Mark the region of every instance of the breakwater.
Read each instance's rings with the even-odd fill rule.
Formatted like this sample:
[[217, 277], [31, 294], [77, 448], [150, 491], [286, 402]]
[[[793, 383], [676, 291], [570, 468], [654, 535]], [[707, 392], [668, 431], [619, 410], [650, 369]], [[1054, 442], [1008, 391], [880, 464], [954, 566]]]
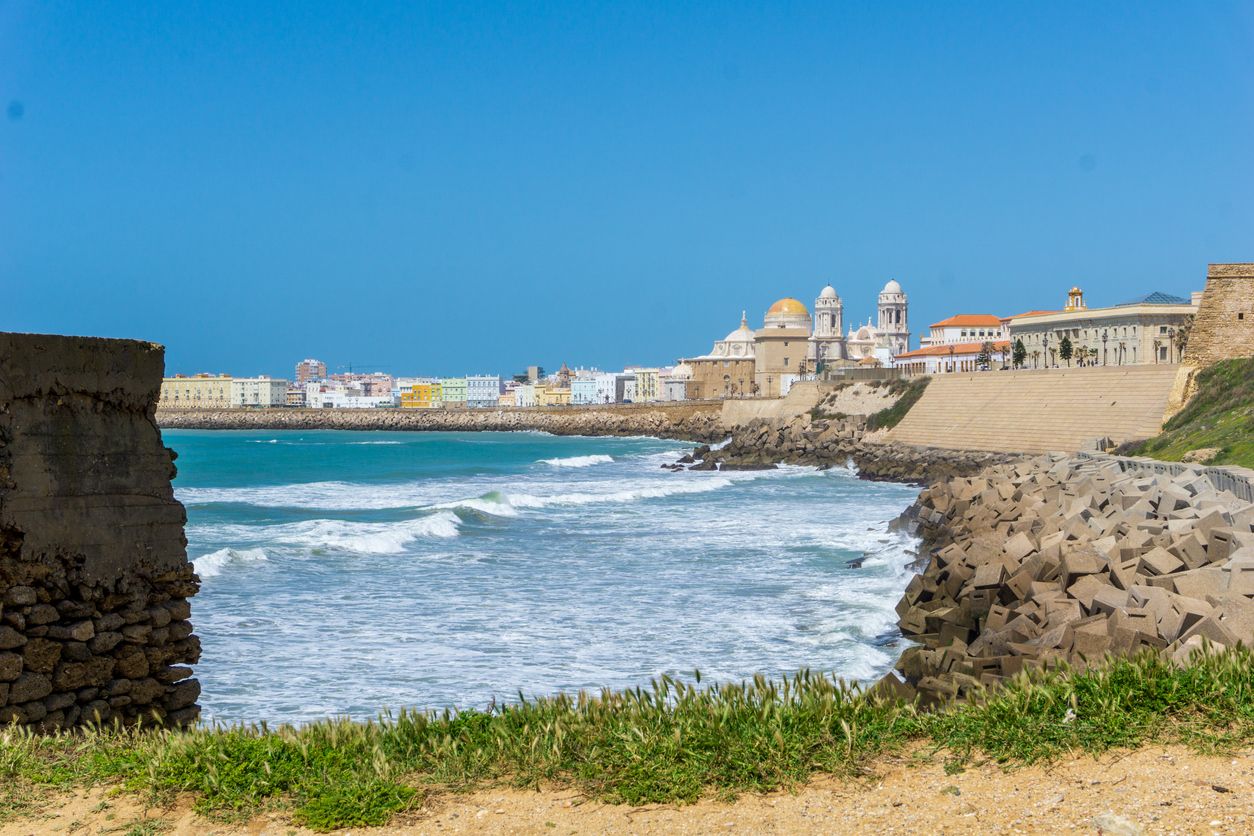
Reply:
[[721, 419], [719, 402], [680, 402], [672, 403], [488, 410], [300, 409], [159, 410], [155, 417], [163, 429], [441, 431], [448, 432], [485, 431], [542, 431], [557, 435], [621, 436], [648, 436], [712, 442], [722, 440], [728, 432]]
[[1029, 668], [1062, 662], [1082, 666], [1107, 654], [1125, 655], [1151, 648], [1182, 663], [1206, 641], [1217, 647], [1254, 644], [1254, 504], [1231, 488], [1254, 483], [1254, 473], [1181, 466], [1157, 467], [1155, 463], [1117, 457], [1055, 454], [992, 467], [978, 475], [941, 480], [926, 489], [900, 522], [920, 535], [928, 556], [924, 571], [912, 580], [898, 606], [902, 633], [920, 643], [904, 653], [897, 667], [926, 700], [960, 697]]
[[143, 342], [0, 333], [0, 724], [14, 722], [49, 731], [91, 722], [188, 724], [197, 718], [200, 687], [189, 666], [199, 658], [199, 641], [192, 633], [189, 600], [199, 587], [183, 540], [184, 509], [172, 494], [173, 463], [152, 417], [164, 365], [162, 347]]

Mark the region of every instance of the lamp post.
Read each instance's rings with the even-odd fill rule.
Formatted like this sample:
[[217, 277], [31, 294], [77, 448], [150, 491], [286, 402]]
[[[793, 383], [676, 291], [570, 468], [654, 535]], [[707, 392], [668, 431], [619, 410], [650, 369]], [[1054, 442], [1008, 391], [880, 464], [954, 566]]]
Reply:
[[955, 349], [952, 343], [948, 348], [950, 360], [949, 365], [949, 372], [952, 373], [955, 371], [954, 364], [954, 359]]
[[1176, 328], [1170, 327], [1168, 331], [1169, 362], [1175, 362], [1174, 355], [1176, 351], [1176, 345], [1175, 341], [1176, 335]]
[[1048, 369], [1050, 365], [1049, 334], [1045, 334], [1042, 339], [1043, 345], [1044, 361]]
[[1101, 338], [1103, 346], [1102, 355], [1102, 366], [1108, 365], [1107, 352], [1108, 329], [1103, 329]]

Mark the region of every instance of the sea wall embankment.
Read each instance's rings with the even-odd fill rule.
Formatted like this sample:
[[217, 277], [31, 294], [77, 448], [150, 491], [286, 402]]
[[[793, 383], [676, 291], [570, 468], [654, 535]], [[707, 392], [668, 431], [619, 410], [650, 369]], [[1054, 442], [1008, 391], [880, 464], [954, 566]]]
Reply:
[[652, 404], [624, 404], [589, 407], [565, 407], [492, 410], [488, 409], [407, 410], [393, 409], [279, 409], [161, 410], [156, 413], [157, 422], [165, 429], [447, 431], [541, 431], [559, 435], [628, 436], [640, 435], [710, 442], [722, 440], [728, 434], [720, 415], [721, 402], [677, 402]]
[[163, 371], [163, 348], [145, 342], [0, 333], [0, 723], [17, 722], [48, 731], [94, 722], [188, 724], [198, 716], [199, 685], [188, 666], [199, 659], [199, 640], [192, 634], [189, 600], [199, 586], [186, 555], [184, 508], [172, 495], [173, 455], [163, 444], [152, 415]]
[[992, 467], [977, 475], [940, 480], [926, 489], [899, 522], [921, 536], [927, 565], [910, 583], [898, 606], [902, 633], [920, 643], [904, 652], [897, 667], [926, 700], [963, 696], [1027, 669], [1063, 662], [1080, 666], [1109, 654], [1124, 655], [1151, 648], [1182, 662], [1205, 642], [1218, 646], [1254, 643], [1254, 506], [1249, 499], [1254, 473], [1238, 468], [1207, 468], [1109, 456], [1053, 454]]

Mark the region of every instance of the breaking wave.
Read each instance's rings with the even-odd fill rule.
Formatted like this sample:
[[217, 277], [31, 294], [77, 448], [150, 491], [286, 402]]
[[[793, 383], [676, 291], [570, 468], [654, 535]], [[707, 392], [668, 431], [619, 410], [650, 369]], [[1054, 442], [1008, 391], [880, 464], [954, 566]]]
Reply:
[[241, 549], [223, 548], [197, 558], [192, 561], [196, 572], [202, 579], [219, 576], [227, 565], [233, 563], [255, 563], [267, 561], [268, 557], [261, 548]]
[[582, 468], [605, 463], [612, 463], [614, 460], [612, 456], [601, 454], [595, 454], [571, 457], [540, 459], [539, 463], [561, 468]]

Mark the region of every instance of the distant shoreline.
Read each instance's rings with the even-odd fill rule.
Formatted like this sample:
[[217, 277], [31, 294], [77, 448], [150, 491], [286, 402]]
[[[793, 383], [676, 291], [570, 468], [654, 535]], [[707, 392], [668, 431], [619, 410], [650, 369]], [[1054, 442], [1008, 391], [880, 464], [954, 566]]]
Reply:
[[314, 409], [282, 408], [274, 409], [156, 410], [155, 419], [161, 429], [242, 430], [448, 431], [452, 432], [537, 430], [559, 435], [618, 436], [643, 435], [703, 442], [721, 441], [730, 431], [722, 422], [720, 401], [601, 405], [597, 406], [488, 410]]

